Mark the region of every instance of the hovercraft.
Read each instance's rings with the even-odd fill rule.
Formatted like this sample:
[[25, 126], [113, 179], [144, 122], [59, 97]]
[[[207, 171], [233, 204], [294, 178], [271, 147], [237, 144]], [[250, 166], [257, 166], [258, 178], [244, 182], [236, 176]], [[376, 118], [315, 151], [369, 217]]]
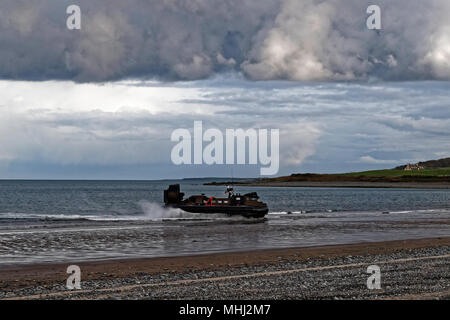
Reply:
[[197, 195], [193, 195], [186, 199], [184, 199], [184, 193], [180, 192], [180, 187], [179, 183], [174, 185], [170, 185], [168, 189], [164, 191], [164, 202], [166, 207], [177, 208], [190, 213], [215, 214], [225, 214], [231, 216], [238, 215], [250, 218], [263, 218], [268, 212], [268, 208], [266, 203], [259, 201], [259, 197], [256, 192], [253, 192], [242, 195], [234, 193], [234, 189], [228, 186], [225, 192], [228, 196], [223, 198], [208, 197], [203, 194]]

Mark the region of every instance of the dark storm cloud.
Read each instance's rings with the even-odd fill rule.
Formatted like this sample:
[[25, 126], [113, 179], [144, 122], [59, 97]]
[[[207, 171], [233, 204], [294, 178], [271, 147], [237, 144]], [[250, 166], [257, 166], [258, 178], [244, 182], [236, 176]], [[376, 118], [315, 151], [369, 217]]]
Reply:
[[[382, 9], [382, 31], [378, 33], [365, 28], [366, 11], [369, 1], [351, 0], [190, 0], [107, 0], [2, 0], [0, 4], [0, 77], [8, 79], [72, 79], [78, 81], [102, 81], [130, 77], [156, 77], [166, 79], [201, 79], [223, 71], [235, 70], [254, 80], [282, 79], [293, 80], [334, 80], [378, 78], [387, 79], [450, 79], [450, 25], [448, 18], [450, 3], [446, 0], [415, 1], [403, 0], [390, 1], [382, 0], [375, 1]], [[78, 31], [66, 29], [66, 9], [69, 4], [78, 4], [82, 11], [82, 29]]]

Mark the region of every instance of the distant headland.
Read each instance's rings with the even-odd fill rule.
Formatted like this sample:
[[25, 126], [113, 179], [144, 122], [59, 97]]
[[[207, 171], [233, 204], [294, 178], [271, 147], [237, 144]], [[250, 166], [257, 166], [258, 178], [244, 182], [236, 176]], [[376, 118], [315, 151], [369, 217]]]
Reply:
[[[433, 160], [415, 163], [410, 163], [390, 169], [343, 173], [329, 174], [301, 173], [296, 173], [289, 176], [285, 176], [273, 178], [265, 178], [234, 181], [233, 185], [260, 186], [283, 187], [330, 187], [395, 188], [429, 188], [450, 189], [450, 157], [437, 160]], [[208, 183], [206, 185], [222, 185], [231, 184], [231, 182], [219, 181]]]

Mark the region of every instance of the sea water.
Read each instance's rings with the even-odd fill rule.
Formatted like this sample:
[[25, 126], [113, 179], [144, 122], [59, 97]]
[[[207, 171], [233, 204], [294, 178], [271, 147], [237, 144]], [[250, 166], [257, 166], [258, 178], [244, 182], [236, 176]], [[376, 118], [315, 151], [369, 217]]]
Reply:
[[0, 266], [31, 263], [43, 263], [143, 257], [167, 256], [267, 248], [293, 247], [446, 236], [450, 236], [450, 190], [425, 189], [321, 188], [271, 187], [235, 187], [235, 191], [244, 193], [256, 191], [270, 209], [266, 219], [248, 219], [217, 214], [209, 215], [186, 213], [179, 209], [163, 209], [163, 191], [169, 184], [180, 183], [182, 191], [187, 195], [202, 193], [207, 195], [224, 196], [225, 187], [202, 185], [211, 180], [193, 179], [173, 181], [0, 181]]

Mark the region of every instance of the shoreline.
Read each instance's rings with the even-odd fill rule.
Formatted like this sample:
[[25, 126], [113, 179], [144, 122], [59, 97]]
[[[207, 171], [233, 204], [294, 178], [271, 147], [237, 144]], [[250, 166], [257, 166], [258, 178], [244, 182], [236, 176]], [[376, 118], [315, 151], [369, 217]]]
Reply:
[[[148, 281], [152, 282], [156, 278], [160, 278], [164, 281], [183, 279], [194, 274], [196, 279], [202, 278], [204, 274], [226, 275], [236, 273], [246, 272], [253, 269], [263, 271], [282, 268], [294, 265], [314, 262], [320, 264], [331, 261], [342, 261], [350, 258], [350, 262], [357, 257], [371, 261], [383, 256], [400, 255], [407, 257], [415, 256], [414, 251], [426, 250], [443, 254], [449, 253], [450, 243], [450, 237], [373, 242], [364, 242], [355, 244], [333, 245], [276, 249], [268, 249], [170, 257], [91, 261], [72, 263], [80, 266], [82, 274], [82, 283], [108, 283], [112, 286], [128, 284], [132, 284], [139, 287]], [[53, 293], [64, 298], [72, 293], [64, 288], [67, 277], [66, 270], [69, 263], [54, 263], [52, 264], [24, 265], [0, 269], [0, 291], [6, 294], [0, 298], [11, 298], [29, 295], [38, 291], [39, 296]], [[97, 294], [95, 290], [90, 290], [88, 294]]]
[[[347, 181], [349, 182], [341, 181], [337, 182], [323, 181], [286, 181], [282, 182], [272, 182], [250, 183], [245, 183], [235, 182], [234, 186], [253, 187], [296, 187], [319, 188], [375, 188], [408, 189], [450, 189], [450, 183], [426, 183], [404, 182], [400, 182], [396, 183], [392, 182], [363, 182]], [[223, 186], [231, 184], [229, 183], [206, 183], [203, 185], [214, 186]]]

